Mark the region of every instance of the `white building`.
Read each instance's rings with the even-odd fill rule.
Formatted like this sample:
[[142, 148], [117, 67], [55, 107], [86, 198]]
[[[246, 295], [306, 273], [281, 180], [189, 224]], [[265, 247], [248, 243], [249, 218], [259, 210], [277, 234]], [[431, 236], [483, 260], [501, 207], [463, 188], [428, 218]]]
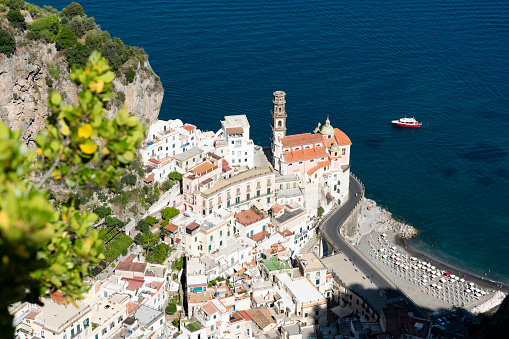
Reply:
[[[234, 115], [232, 116], [225, 116], [225, 120], [221, 122], [222, 124], [222, 129], [216, 133], [218, 140], [216, 140], [216, 154], [225, 158], [231, 166], [245, 166], [248, 168], [253, 168], [254, 164], [254, 144], [250, 137], [250, 126], [248, 121], [246, 115]], [[228, 152], [224, 155], [222, 152]]]

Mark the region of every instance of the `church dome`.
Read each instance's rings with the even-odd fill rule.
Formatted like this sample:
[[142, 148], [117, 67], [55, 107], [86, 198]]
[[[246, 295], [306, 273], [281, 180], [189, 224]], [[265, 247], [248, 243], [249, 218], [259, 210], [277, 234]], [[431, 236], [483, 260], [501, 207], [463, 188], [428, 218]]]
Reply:
[[340, 151], [340, 147], [338, 145], [336, 141], [334, 141], [334, 142], [331, 147], [331, 149], [330, 147], [331, 152], [338, 152]]
[[330, 125], [330, 121], [328, 117], [325, 123], [321, 129], [320, 133], [323, 135], [333, 135], [334, 133], [334, 128]]

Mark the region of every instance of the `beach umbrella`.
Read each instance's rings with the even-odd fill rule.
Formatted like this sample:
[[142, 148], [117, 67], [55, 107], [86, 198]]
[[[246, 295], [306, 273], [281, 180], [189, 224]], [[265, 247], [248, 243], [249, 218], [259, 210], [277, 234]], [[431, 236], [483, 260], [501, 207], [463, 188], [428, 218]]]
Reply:
[[452, 275], [448, 272], [445, 272], [446, 277], [447, 276], [448, 276]]
[[396, 246], [395, 248], [393, 245], [392, 250], [396, 250]]
[[454, 275], [450, 275], [450, 276], [453, 280], [456, 276]]
[[462, 282], [466, 281], [464, 279], [460, 279], [460, 282], [464, 283]]
[[461, 279], [460, 278], [456, 276], [454, 279], [457, 281]]
[[442, 289], [442, 286], [437, 286], [438, 289]]
[[431, 266], [432, 270], [433, 269], [437, 268], [435, 266]]
[[475, 284], [472, 282], [470, 282], [469, 285], [472, 286]]

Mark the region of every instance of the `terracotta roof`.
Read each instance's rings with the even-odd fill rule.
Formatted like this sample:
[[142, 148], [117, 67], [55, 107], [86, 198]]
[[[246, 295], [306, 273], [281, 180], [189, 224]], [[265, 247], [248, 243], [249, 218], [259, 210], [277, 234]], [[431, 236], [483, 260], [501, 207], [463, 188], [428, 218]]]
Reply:
[[331, 274], [329, 274], [325, 277], [328, 278], [333, 278], [333, 275]]
[[243, 134], [243, 128], [241, 127], [233, 127], [231, 128], [227, 128], [226, 130], [227, 134]]
[[57, 290], [57, 291], [51, 293], [51, 299], [56, 302], [59, 303], [63, 303], [65, 301], [66, 297], [63, 292]]
[[232, 170], [231, 169], [228, 165], [227, 161], [223, 159], [222, 164], [222, 165], [223, 172], [227, 172]]
[[197, 175], [201, 176], [218, 168], [218, 167], [214, 165], [207, 161], [204, 162], [190, 169], [189, 172], [191, 172]]
[[337, 141], [338, 146], [344, 146], [351, 145], [352, 143], [349, 137], [343, 132], [337, 128], [334, 128], [334, 137], [330, 139], [328, 139], [324, 138], [324, 143], [327, 148], [331, 147], [331, 145], [335, 142], [333, 141]]
[[248, 210], [245, 210], [235, 214], [236, 221], [241, 224], [245, 226], [247, 226], [257, 222], [266, 218], [266, 216], [262, 217], [250, 209], [246, 209]]
[[238, 312], [246, 321], [250, 321], [252, 320], [249, 316], [245, 311], [240, 311]]
[[181, 127], [187, 131], [191, 131], [195, 129], [196, 127], [192, 125], [187, 124]]
[[262, 306], [260, 307], [254, 308], [246, 310], [245, 311], [250, 318], [263, 330], [269, 326], [269, 325], [277, 323], [273, 320], [271, 313], [269, 311], [266, 306]]
[[132, 262], [136, 257], [136, 255], [135, 254], [131, 254], [129, 257], [124, 260], [124, 262]]
[[323, 147], [317, 147], [307, 148], [300, 150], [296, 150], [284, 152], [285, 162], [289, 163], [293, 162], [309, 160], [319, 158], [328, 157], [328, 154]]
[[270, 235], [267, 231], [263, 231], [258, 233], [250, 237], [249, 238], [257, 242], [259, 242], [261, 241]]
[[157, 160], [153, 158], [150, 158], [148, 161], [157, 165], [160, 164], [160, 161]]
[[152, 173], [153, 174], [149, 174], [144, 180], [144, 182], [148, 183], [153, 181], [154, 179], [154, 174]]
[[116, 272], [117, 270], [124, 271], [128, 271], [135, 272], [144, 273], [147, 265], [147, 263], [135, 262], [124, 262], [126, 261], [119, 263], [115, 269]]
[[285, 231], [280, 232], [280, 234], [286, 237], [289, 236], [293, 235], [293, 232], [292, 232], [287, 229], [283, 230]]
[[326, 161], [324, 161], [318, 162], [318, 166], [321, 168], [323, 168], [329, 166], [330, 166], [331, 162], [328, 160]]
[[201, 225], [197, 224], [199, 223], [193, 222], [188, 225], [186, 227], [187, 230], [192, 231], [199, 227]]
[[141, 305], [135, 303], [129, 302], [128, 302], [126, 306], [127, 308], [128, 314], [131, 314], [132, 313], [140, 307]]
[[285, 147], [289, 147], [301, 145], [305, 145], [307, 144], [323, 142], [323, 138], [321, 134], [317, 134], [305, 133], [303, 134], [292, 135], [281, 139], [282, 146]]
[[202, 308], [208, 315], [212, 315], [219, 311], [217, 309], [212, 303], [208, 302], [201, 306]]
[[283, 208], [282, 206], [276, 203], [270, 208], [276, 213], [280, 212]]
[[174, 232], [178, 229], [178, 226], [175, 225], [171, 223], [170, 223], [163, 228], [173, 233]]
[[31, 312], [25, 316], [25, 319], [34, 319], [36, 315], [37, 315], [41, 312]]
[[121, 279], [128, 282], [127, 290], [135, 291], [137, 290], [143, 285], [144, 281], [144, 279], [142, 278], [138, 278], [134, 279], [126, 278], [125, 277]]
[[309, 175], [313, 175], [319, 168], [319, 166], [314, 166], [314, 167], [307, 171], [307, 172]]
[[181, 242], [181, 239], [180, 238], [176, 238], [175, 240], [175, 244], [176, 242], [177, 244]]

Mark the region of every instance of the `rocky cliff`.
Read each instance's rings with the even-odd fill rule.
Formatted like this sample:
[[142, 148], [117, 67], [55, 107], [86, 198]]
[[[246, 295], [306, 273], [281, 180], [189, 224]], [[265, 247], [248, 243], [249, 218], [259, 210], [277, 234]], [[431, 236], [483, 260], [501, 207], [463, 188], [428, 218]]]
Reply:
[[[68, 77], [68, 67], [66, 59], [63, 53], [56, 50], [55, 45], [42, 42], [24, 41], [18, 41], [23, 37], [18, 37], [16, 53], [9, 58], [0, 53], [0, 120], [7, 124], [12, 130], [21, 129], [23, 138], [30, 148], [34, 147], [34, 138], [44, 126], [44, 121], [49, 112], [46, 103], [50, 91], [54, 89], [61, 93], [66, 103], [77, 103], [78, 90], [71, 82]], [[143, 124], [148, 125], [157, 120], [163, 97], [164, 91], [160, 82], [146, 62], [144, 67], [138, 67], [134, 80], [126, 85], [124, 76], [114, 80], [116, 93], [124, 92], [128, 111], [135, 114]], [[117, 100], [111, 103], [107, 116], [111, 118], [122, 104]], [[48, 86], [48, 81], [52, 87]]]

